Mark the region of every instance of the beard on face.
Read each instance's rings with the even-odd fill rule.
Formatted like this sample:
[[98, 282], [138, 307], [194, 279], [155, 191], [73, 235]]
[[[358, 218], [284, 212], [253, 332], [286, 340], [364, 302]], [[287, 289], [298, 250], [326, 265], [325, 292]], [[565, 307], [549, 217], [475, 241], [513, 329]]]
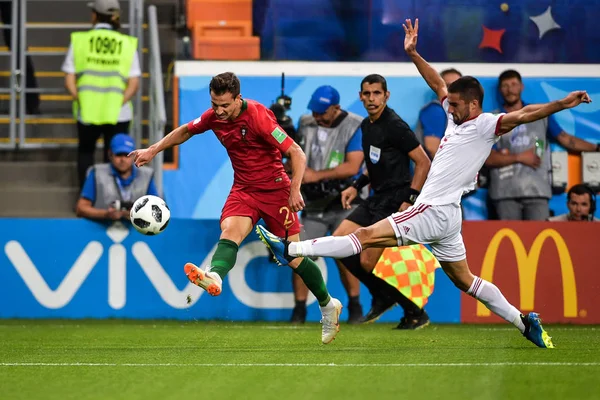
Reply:
[[504, 103], [507, 106], [511, 107], [517, 104], [520, 100], [520, 96], [515, 96], [515, 100], [514, 101], [510, 101], [505, 97], [503, 97]]
[[460, 119], [454, 115], [453, 116], [454, 123], [457, 125], [460, 125], [466, 121], [470, 117], [470, 113], [468, 112], [464, 117]]

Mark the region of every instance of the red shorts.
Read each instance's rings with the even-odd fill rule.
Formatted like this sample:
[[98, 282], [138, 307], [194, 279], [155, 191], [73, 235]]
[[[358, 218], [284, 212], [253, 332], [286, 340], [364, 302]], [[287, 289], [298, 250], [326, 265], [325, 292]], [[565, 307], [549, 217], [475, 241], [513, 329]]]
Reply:
[[225, 218], [233, 216], [246, 216], [251, 218], [254, 226], [261, 217], [265, 222], [268, 229], [274, 234], [281, 237], [285, 236], [287, 229], [289, 236], [294, 235], [299, 233], [301, 229], [297, 214], [291, 211], [288, 203], [289, 197], [289, 188], [270, 191], [259, 191], [249, 192], [237, 189], [232, 189], [223, 207], [220, 222], [222, 222]]

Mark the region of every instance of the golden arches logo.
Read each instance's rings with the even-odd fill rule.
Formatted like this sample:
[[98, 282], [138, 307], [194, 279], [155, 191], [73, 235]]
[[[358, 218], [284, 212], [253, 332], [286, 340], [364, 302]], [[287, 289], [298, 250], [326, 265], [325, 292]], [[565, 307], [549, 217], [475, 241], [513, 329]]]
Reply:
[[[577, 294], [574, 270], [570, 254], [567, 246], [561, 235], [555, 229], [546, 229], [539, 233], [532, 245], [528, 253], [521, 239], [515, 231], [504, 227], [496, 233], [490, 242], [483, 260], [481, 278], [492, 282], [493, 275], [498, 249], [500, 244], [504, 238], [508, 238], [512, 243], [516, 256], [519, 280], [520, 296], [520, 308], [524, 310], [533, 310], [535, 294], [536, 277], [541, 250], [546, 239], [552, 239], [557, 249], [560, 261], [563, 290], [564, 317], [577, 317]], [[490, 312], [482, 303], [478, 302], [477, 307], [477, 316], [482, 317], [490, 316]]]

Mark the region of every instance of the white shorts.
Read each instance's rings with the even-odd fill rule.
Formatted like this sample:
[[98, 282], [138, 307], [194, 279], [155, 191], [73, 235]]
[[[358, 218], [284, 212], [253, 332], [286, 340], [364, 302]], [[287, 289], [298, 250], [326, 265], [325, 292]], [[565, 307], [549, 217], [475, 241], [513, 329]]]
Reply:
[[455, 204], [443, 205], [434, 205], [416, 204], [403, 212], [395, 213], [387, 218], [393, 229], [398, 240], [398, 246], [405, 246], [413, 244], [430, 244], [434, 255], [440, 261], [454, 262], [466, 259], [466, 251], [461, 233], [462, 217], [460, 206]]

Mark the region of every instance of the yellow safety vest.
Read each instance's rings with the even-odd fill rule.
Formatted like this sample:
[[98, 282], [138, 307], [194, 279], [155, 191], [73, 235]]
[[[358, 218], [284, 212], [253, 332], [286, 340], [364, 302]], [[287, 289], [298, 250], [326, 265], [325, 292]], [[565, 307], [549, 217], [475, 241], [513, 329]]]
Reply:
[[123, 104], [124, 94], [127, 84], [131, 67], [137, 47], [137, 38], [107, 29], [96, 29], [88, 31], [71, 33], [71, 38], [77, 83], [77, 88], [79, 101], [72, 104], [75, 117], [84, 123], [97, 125], [108, 124], [116, 124]]

